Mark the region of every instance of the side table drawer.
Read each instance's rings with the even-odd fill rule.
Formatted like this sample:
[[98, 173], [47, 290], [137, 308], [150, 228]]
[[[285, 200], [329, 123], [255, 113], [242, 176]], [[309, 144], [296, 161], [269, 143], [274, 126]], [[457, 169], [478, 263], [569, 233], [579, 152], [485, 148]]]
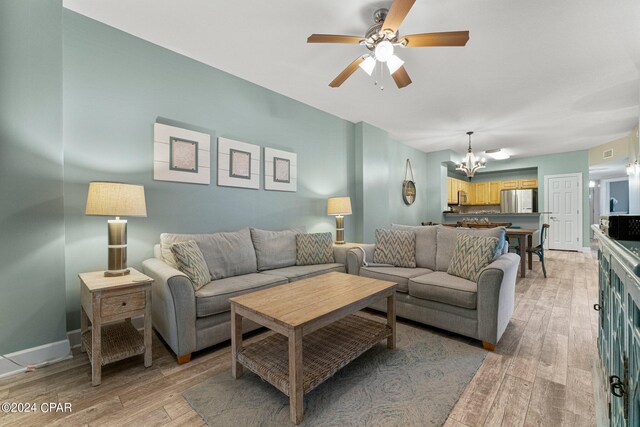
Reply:
[[145, 291], [139, 291], [131, 293], [119, 295], [103, 297], [101, 305], [101, 316], [106, 317], [143, 309], [145, 306]]

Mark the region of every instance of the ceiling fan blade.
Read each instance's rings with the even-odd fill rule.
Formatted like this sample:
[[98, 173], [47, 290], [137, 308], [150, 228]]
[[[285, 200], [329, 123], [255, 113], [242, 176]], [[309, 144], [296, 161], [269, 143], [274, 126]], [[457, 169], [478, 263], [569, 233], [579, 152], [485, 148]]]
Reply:
[[426, 47], [449, 46], [465, 46], [469, 38], [469, 31], [457, 31], [455, 32], [449, 32], [429, 33], [409, 35], [402, 37], [401, 42], [406, 43], [406, 47]]
[[328, 86], [335, 88], [340, 86], [345, 81], [357, 70], [359, 65], [364, 61], [365, 57], [364, 55], [359, 57], [346, 67]]
[[320, 34], [313, 34], [307, 38], [307, 43], [334, 43], [355, 44], [359, 44], [363, 39], [362, 37], [354, 36], [342, 35]]
[[405, 66], [401, 66], [399, 69], [392, 74], [392, 77], [396, 84], [399, 89], [403, 88], [407, 86], [412, 83], [412, 81], [409, 76], [404, 67]]
[[411, 8], [415, 2], [415, 0], [394, 0], [388, 12], [382, 27], [382, 30], [389, 30], [395, 33], [409, 12]]

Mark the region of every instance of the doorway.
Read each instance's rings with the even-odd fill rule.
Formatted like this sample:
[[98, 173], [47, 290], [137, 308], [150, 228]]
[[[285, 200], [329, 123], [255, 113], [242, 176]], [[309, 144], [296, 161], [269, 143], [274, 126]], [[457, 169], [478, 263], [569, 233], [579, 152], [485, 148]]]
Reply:
[[582, 221], [582, 174], [545, 175], [545, 203], [546, 209], [549, 213], [550, 226], [548, 230], [548, 249], [581, 251]]

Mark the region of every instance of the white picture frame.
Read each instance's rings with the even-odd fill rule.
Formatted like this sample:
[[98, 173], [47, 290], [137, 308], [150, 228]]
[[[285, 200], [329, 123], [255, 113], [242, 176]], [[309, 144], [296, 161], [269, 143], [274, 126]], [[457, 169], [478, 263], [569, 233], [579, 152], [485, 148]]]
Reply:
[[260, 146], [230, 139], [228, 138], [219, 137], [217, 153], [218, 155], [218, 176], [217, 185], [222, 186], [256, 189], [260, 189], [260, 163], [261, 151]]
[[264, 148], [264, 190], [292, 192], [297, 192], [297, 154], [267, 147]]
[[211, 136], [207, 134], [154, 122], [154, 180], [190, 183], [208, 185], [211, 177]]

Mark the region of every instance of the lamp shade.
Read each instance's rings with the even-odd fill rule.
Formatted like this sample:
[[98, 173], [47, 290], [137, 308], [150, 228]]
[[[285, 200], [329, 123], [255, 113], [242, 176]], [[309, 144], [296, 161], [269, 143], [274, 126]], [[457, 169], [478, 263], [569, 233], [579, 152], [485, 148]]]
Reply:
[[350, 201], [350, 197], [334, 197], [328, 199], [327, 212], [328, 215], [348, 215], [352, 214], [351, 204]]
[[85, 215], [116, 216], [122, 216], [143, 217], [147, 217], [144, 189], [143, 185], [138, 185], [110, 182], [90, 182], [89, 187]]

